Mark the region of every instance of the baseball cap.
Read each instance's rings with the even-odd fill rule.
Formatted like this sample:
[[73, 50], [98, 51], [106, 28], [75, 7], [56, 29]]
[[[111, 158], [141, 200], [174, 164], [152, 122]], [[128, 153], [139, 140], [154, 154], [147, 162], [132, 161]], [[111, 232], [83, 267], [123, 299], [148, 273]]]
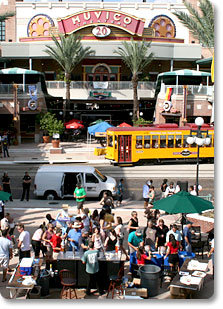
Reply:
[[137, 229], [136, 231], [136, 235], [139, 236], [143, 235], [142, 234], [142, 233], [141, 229]]

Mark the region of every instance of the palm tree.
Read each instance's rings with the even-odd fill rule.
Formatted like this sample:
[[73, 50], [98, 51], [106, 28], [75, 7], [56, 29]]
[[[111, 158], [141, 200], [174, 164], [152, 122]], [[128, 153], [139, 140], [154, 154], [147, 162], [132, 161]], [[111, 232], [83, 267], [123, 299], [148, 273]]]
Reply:
[[5, 12], [7, 13], [0, 14], [0, 22], [7, 20], [9, 18], [14, 16], [16, 14], [13, 12]]
[[138, 118], [139, 120], [139, 105], [137, 89], [138, 83], [138, 75], [144, 70], [145, 70], [148, 65], [153, 59], [154, 54], [152, 53], [148, 54], [149, 49], [151, 44], [151, 42], [145, 42], [144, 40], [140, 42], [132, 40], [131, 38], [131, 43], [123, 42], [122, 43], [123, 47], [117, 47], [119, 48], [113, 52], [119, 55], [120, 55], [122, 60], [131, 71], [132, 75], [133, 97], [133, 122], [135, 122]]
[[190, 14], [190, 15], [181, 11], [177, 11], [173, 13], [191, 32], [194, 37], [198, 39], [203, 46], [207, 47], [211, 50], [214, 46], [214, 9], [211, 2], [208, 0], [199, 0], [199, 9], [195, 9], [191, 4], [185, 1], [184, 4], [188, 10]]
[[85, 58], [93, 54], [94, 51], [89, 47], [83, 48], [80, 37], [76, 35], [69, 35], [67, 38], [64, 34], [59, 34], [59, 41], [55, 36], [51, 36], [56, 46], [51, 46], [47, 45], [45, 52], [53, 58], [63, 69], [65, 74], [66, 92], [66, 101], [63, 106], [63, 114], [65, 119], [65, 114], [66, 108], [70, 109], [70, 91], [71, 73], [80, 62]]

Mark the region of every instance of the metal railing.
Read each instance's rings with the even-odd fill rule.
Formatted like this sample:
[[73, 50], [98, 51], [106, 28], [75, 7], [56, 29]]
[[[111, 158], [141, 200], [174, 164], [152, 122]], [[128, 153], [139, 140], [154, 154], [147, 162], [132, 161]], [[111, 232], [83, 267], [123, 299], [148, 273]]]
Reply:
[[[212, 96], [214, 90], [214, 86], [193, 85], [187, 85], [188, 93], [188, 95], [203, 95]], [[183, 95], [184, 93], [184, 86], [182, 85], [165, 85], [165, 87], [161, 87], [161, 92], [166, 94], [167, 88], [172, 88], [172, 94]]]
[[[41, 83], [40, 82], [36, 84], [17, 84], [17, 95], [30, 95], [30, 86], [35, 86], [37, 91], [36, 90], [36, 95], [43, 95], [43, 92], [41, 87]], [[14, 84], [2, 84], [1, 82], [0, 87], [0, 96], [3, 95], [10, 95], [14, 94]]]
[[[132, 85], [131, 81], [118, 81], [120, 82], [114, 81], [109, 81], [107, 82], [98, 82], [98, 84], [101, 83], [102, 86], [101, 89], [108, 90], [125, 90], [132, 89]], [[96, 87], [97, 82], [89, 81], [71, 81], [70, 88], [71, 89], [80, 89], [93, 90], [100, 89], [100, 87]], [[46, 81], [47, 88], [50, 89], [63, 89], [67, 86], [66, 85], [64, 81]], [[141, 90], [154, 90], [155, 88], [155, 82], [139, 82], [138, 85], [138, 89]]]

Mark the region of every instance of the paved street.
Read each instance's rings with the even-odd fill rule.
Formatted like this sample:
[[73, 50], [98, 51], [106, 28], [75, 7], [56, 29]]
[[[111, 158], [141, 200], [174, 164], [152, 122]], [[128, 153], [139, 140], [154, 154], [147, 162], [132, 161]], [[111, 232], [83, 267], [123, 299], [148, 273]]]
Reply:
[[[131, 197], [136, 200], [142, 200], [142, 187], [147, 179], [153, 179], [156, 192], [156, 197], [159, 198], [161, 193], [160, 188], [163, 179], [166, 178], [170, 181], [174, 181], [175, 185], [177, 181], [188, 181], [188, 185], [192, 185], [195, 184], [196, 174], [196, 164], [181, 164], [151, 165], [128, 167], [121, 167], [109, 165], [95, 164], [91, 164], [98, 168], [103, 173], [106, 175], [111, 176], [118, 180], [121, 178], [125, 179], [124, 187], [125, 189], [125, 198]], [[0, 164], [0, 177], [7, 170], [8, 173], [11, 180], [11, 187], [13, 198], [21, 198], [22, 188], [22, 180], [25, 171], [28, 171], [32, 179], [32, 184], [30, 198], [35, 198], [33, 191], [34, 178], [37, 170], [40, 165], [38, 164], [15, 164], [6, 166]], [[214, 196], [214, 164], [201, 164], [199, 176], [200, 182], [203, 188], [202, 195], [212, 194]], [[73, 165], [71, 164], [62, 164], [65, 165]]]

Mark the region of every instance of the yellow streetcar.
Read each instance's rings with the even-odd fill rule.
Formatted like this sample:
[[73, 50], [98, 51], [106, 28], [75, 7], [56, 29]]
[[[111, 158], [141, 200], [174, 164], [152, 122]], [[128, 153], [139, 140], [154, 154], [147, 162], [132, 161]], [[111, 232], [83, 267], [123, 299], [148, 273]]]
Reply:
[[[173, 159], [197, 159], [197, 143], [190, 145], [187, 142], [187, 138], [190, 134], [195, 135], [195, 133], [190, 131], [198, 127], [194, 124], [187, 123], [184, 127], [180, 127], [176, 124], [168, 124], [154, 125], [147, 127], [125, 127], [121, 128], [117, 127], [112, 127], [107, 130], [107, 144], [106, 159], [110, 160], [114, 163], [122, 164], [139, 162], [141, 160], [149, 160], [158, 161]], [[205, 129], [206, 133], [202, 133], [203, 138], [209, 136], [211, 140], [210, 144], [200, 147], [200, 160], [208, 159], [213, 160], [214, 156], [214, 127], [204, 124], [201, 129]]]

